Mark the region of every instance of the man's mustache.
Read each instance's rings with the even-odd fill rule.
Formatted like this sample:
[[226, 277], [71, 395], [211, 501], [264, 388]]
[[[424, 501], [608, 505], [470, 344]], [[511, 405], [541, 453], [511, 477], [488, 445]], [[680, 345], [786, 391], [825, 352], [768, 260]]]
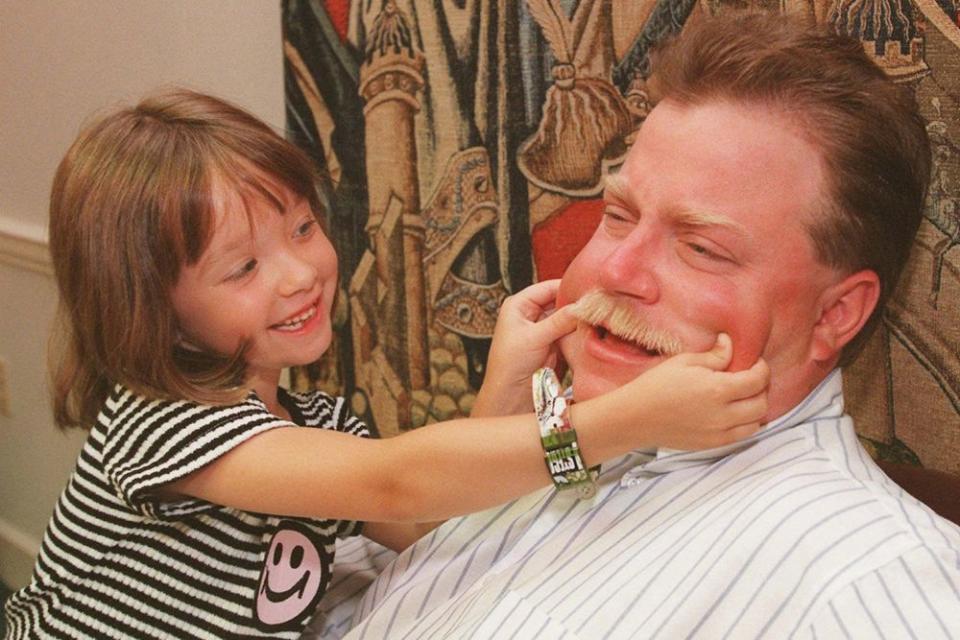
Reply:
[[573, 313], [580, 321], [593, 325], [601, 325], [619, 338], [638, 344], [648, 350], [661, 353], [668, 356], [675, 355], [683, 351], [682, 342], [678, 337], [668, 331], [651, 327], [625, 298], [600, 289], [594, 289], [583, 296], [572, 306]]

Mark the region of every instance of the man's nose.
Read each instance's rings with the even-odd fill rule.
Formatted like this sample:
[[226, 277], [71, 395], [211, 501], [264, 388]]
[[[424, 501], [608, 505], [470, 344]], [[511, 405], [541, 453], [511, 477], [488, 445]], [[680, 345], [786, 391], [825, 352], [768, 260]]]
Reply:
[[278, 288], [281, 295], [290, 296], [302, 291], [312, 289], [317, 279], [317, 266], [305, 256], [301, 256], [295, 252], [284, 252], [279, 261]]
[[651, 233], [640, 225], [620, 241], [600, 266], [599, 285], [607, 291], [637, 298], [648, 304], [656, 302], [659, 298], [660, 292], [658, 273], [658, 243]]

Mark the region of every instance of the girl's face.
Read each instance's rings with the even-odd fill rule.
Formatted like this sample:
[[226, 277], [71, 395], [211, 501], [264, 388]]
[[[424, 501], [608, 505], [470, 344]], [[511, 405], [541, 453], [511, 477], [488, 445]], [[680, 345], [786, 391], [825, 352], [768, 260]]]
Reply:
[[284, 189], [278, 194], [287, 211], [280, 213], [273, 204], [261, 198], [243, 200], [237, 193], [218, 193], [213, 239], [196, 264], [184, 266], [170, 296], [186, 342], [226, 355], [234, 354], [243, 341], [247, 343], [245, 356], [250, 383], [263, 379], [274, 385], [281, 369], [288, 366], [309, 364], [319, 358], [329, 346], [332, 336], [330, 313], [337, 282], [337, 259], [333, 248], [319, 226], [307, 201]]

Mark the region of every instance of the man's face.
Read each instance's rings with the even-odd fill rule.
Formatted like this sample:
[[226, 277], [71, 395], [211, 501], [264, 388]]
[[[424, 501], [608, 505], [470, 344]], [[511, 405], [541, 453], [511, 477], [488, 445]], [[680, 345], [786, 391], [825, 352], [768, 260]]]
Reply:
[[[825, 288], [839, 279], [833, 271], [816, 260], [804, 223], [818, 213], [824, 173], [818, 151], [794, 131], [786, 117], [760, 107], [719, 101], [688, 107], [665, 100], [647, 118], [618, 175], [607, 184], [605, 214], [596, 232], [564, 274], [557, 304], [572, 303], [594, 289], [613, 295], [647, 328], [673, 338], [684, 352], [709, 350], [720, 331], [730, 334], [734, 345], [732, 370], [749, 368], [761, 355], [768, 360], [772, 375], [769, 417], [775, 417], [801, 399], [817, 382], [810, 360], [811, 332], [820, 315], [819, 299]], [[584, 323], [563, 341], [562, 350], [574, 373], [574, 395], [580, 401], [622, 385], [667, 357], [649, 341], [642, 344], [620, 339], [605, 328]]]

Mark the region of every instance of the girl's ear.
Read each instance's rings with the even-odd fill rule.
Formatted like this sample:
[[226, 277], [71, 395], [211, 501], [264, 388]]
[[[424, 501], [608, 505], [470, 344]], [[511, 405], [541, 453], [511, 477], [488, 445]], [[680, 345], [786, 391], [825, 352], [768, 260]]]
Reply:
[[880, 293], [880, 284], [878, 275], [872, 270], [862, 270], [848, 276], [826, 289], [820, 299], [820, 316], [814, 328], [811, 349], [813, 359], [820, 362], [825, 362], [837, 357], [843, 347], [853, 339], [870, 317], [876, 307]]

